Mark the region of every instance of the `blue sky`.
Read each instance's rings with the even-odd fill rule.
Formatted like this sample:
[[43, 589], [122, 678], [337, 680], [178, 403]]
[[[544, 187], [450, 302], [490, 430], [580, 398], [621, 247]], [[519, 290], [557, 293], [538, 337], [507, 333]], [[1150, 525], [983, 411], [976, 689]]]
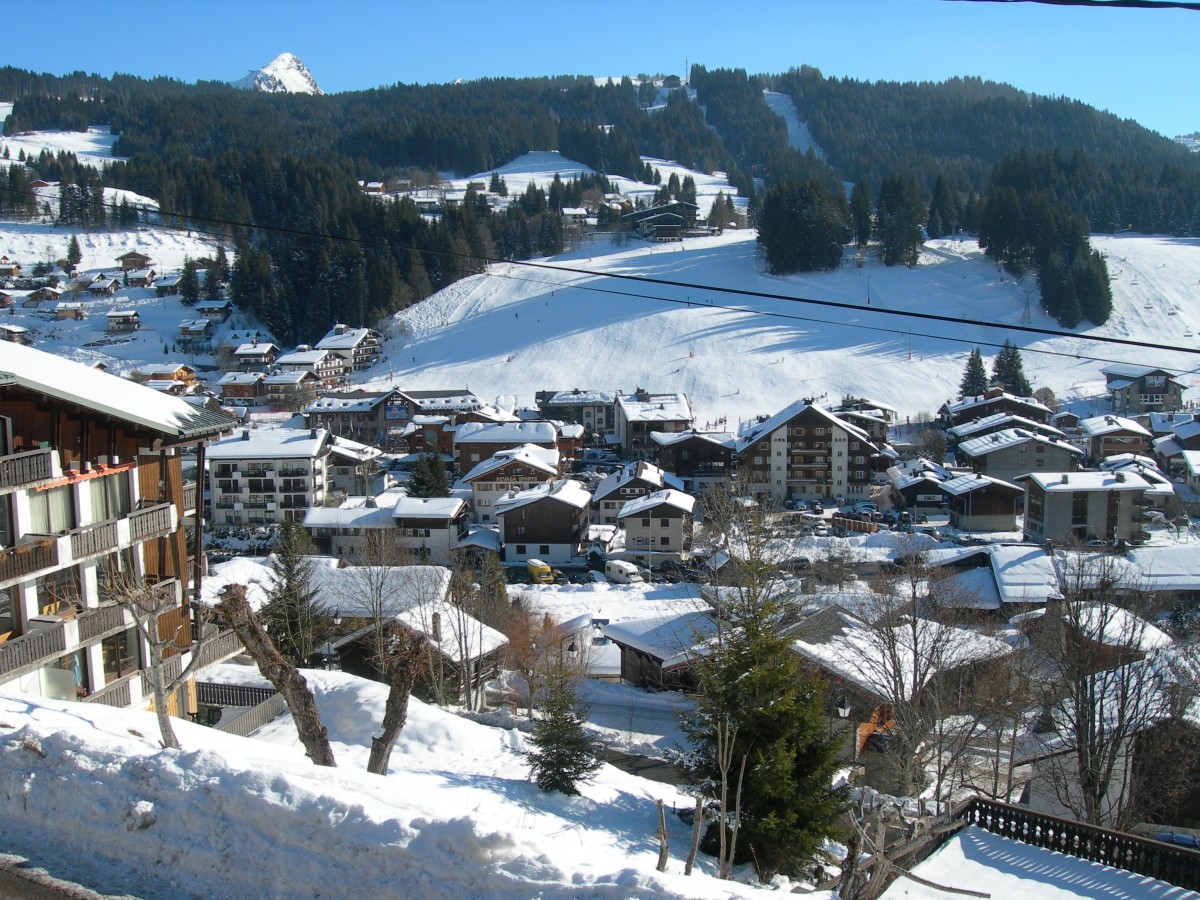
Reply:
[[185, 80], [233, 80], [288, 50], [303, 59], [325, 91], [343, 91], [407, 82], [429, 83], [486, 77], [561, 74], [683, 73], [686, 62], [775, 73], [800, 64], [816, 65], [827, 75], [872, 80], [939, 80], [956, 75], [977, 75], [1041, 94], [1073, 97], [1169, 136], [1200, 130], [1200, 104], [1195, 61], [1200, 45], [1200, 11], [1063, 8], [1026, 3], [946, 2], [942, 0], [745, 0], [685, 0], [681, 2], [478, 2], [329, 2], [325, 0], [211, 0], [202, 4], [139, 0], [119, 0], [106, 4], [68, 0], [55, 5], [55, 26], [38, 30], [39, 39], [4, 41], [0, 64], [59, 74], [79, 69], [104, 74], [166, 75]]

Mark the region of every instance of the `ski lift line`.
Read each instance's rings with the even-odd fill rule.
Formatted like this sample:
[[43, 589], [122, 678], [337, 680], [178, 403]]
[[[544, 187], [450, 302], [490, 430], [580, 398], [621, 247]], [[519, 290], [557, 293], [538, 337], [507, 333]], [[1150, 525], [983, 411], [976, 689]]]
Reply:
[[[907, 318], [1072, 339], [1144, 349], [1200, 355], [1200, 349], [1095, 335], [1080, 335], [1033, 326], [1007, 325], [979, 320], [902, 310], [894, 310], [837, 301], [816, 299], [626, 274], [597, 271], [556, 264], [509, 260], [438, 250], [422, 250], [410, 247], [424, 253], [458, 259], [476, 260], [484, 264], [507, 263], [511, 266], [571, 273], [586, 277], [610, 279], [779, 301]], [[225, 238], [223, 233], [205, 231], [192, 223], [201, 222], [223, 226], [298, 236], [323, 241], [339, 241], [395, 250], [400, 244], [324, 234], [307, 230], [249, 224], [227, 220], [165, 212], [159, 209], [158, 216], [187, 220], [189, 225], [169, 225], [164, 222], [140, 223], [147, 227], [173, 231], [196, 231], [209, 237]], [[993, 342], [970, 341], [925, 334], [919, 336], [984, 346], [1003, 346]], [[788, 315], [741, 309], [743, 313], [792, 318]], [[0, 187], [0, 193], [27, 196], [33, 194]], [[1029, 350], [1035, 352], [1079, 358], [1079, 354]], [[664, 298], [630, 293], [629, 296], [641, 296], [666, 302]], [[803, 321], [816, 321], [825, 324], [838, 324], [820, 320], [811, 320], [796, 317]], [[1117, 360], [1088, 357], [1096, 361], [1113, 362]], [[872, 329], [893, 333], [890, 329]]]

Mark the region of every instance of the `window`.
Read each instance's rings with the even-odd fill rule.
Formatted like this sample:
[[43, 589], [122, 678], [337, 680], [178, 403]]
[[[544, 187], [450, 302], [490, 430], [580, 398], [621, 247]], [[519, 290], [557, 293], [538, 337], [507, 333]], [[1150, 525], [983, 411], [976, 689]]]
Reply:
[[652, 522], [650, 518], [642, 518], [641, 521], [641, 526], [647, 528], [651, 527]]
[[669, 536], [660, 536], [660, 545], [665, 546], [669, 544]]
[[101, 643], [105, 684], [137, 671], [140, 667], [140, 643], [137, 628], [133, 627], [124, 632], [105, 639]]
[[662, 517], [659, 521], [659, 526], [665, 528], [669, 527], [669, 520]]
[[93, 521], [125, 517], [130, 513], [130, 505], [128, 483], [124, 472], [115, 475], [94, 479], [90, 483], [92, 517]]
[[518, 544], [516, 547], [516, 553], [520, 555], [525, 555], [527, 551], [526, 549], [526, 545]]
[[550, 550], [549, 545], [539, 545], [539, 553], [543, 555], [549, 555]]
[[69, 484], [59, 487], [33, 493], [29, 496], [30, 506], [30, 531], [39, 534], [55, 534], [73, 529], [76, 521], [73, 488]]
[[864, 464], [865, 460], [864, 456], [859, 455], [854, 457], [854, 463], [860, 465]]

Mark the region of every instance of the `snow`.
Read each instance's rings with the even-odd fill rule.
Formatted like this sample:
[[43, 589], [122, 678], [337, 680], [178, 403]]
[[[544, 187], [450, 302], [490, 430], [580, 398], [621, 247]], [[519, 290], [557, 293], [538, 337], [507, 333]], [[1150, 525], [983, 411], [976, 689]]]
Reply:
[[[8, 159], [0, 158], [0, 165], [14, 164], [23, 150], [26, 157], [38, 157], [44, 150], [53, 155], [63, 152], [76, 154], [80, 164], [103, 168], [112, 163], [124, 160], [113, 155], [113, 147], [120, 136], [112, 133], [107, 125], [89, 127], [85, 132], [61, 130], [29, 132], [0, 137], [0, 157], [3, 157], [3, 148], [8, 148]], [[7, 117], [4, 104], [0, 104], [0, 121]]]
[[311, 73], [299, 58], [288, 52], [283, 52], [262, 68], [250, 71], [246, 76], [231, 83], [235, 88], [273, 93], [299, 93], [320, 95], [324, 93], [318, 86]]
[[[988, 892], [994, 898], [1021, 898], [1025, 900], [1067, 900], [1102, 896], [1110, 900], [1172, 900], [1197, 897], [1196, 893], [1149, 878], [1032, 846], [991, 834], [975, 826], [968, 826], [949, 840], [944, 848], [912, 869], [919, 877], [949, 887]], [[957, 895], [918, 884], [902, 876], [883, 895], [883, 900], [947, 900]]]
[[800, 120], [792, 98], [782, 93], [764, 90], [763, 94], [767, 107], [784, 119], [787, 129], [789, 146], [805, 154], [811, 149], [818, 158], [824, 158], [824, 152], [815, 142], [806, 124]]

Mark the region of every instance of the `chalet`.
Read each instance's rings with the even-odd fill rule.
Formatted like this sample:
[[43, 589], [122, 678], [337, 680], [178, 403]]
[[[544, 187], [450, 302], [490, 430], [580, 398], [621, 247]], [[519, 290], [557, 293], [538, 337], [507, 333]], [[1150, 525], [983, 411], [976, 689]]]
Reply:
[[977, 472], [971, 475], [962, 475], [942, 481], [940, 487], [948, 505], [951, 526], [962, 531], [977, 532], [1015, 532], [1018, 528], [1017, 521], [1018, 507], [1024, 496], [1023, 488], [1000, 479]]
[[251, 343], [241, 344], [234, 351], [233, 356], [240, 371], [266, 371], [272, 367], [281, 352], [275, 344], [267, 342], [260, 342], [256, 339]]
[[829, 410], [834, 416], [857, 427], [867, 434], [870, 440], [881, 447], [887, 442], [889, 431], [889, 424], [883, 417], [875, 413], [855, 410]]
[[11, 307], [13, 303], [14, 297], [13, 292], [0, 289], [0, 309]]
[[633, 394], [618, 394], [615, 403], [615, 415], [616, 437], [626, 459], [635, 461], [651, 459], [654, 447], [649, 435], [656, 431], [665, 433], [682, 432], [693, 426], [694, 418], [690, 404], [683, 393], [653, 393], [638, 387]]
[[136, 372], [134, 378], [142, 383], [154, 379], [167, 379], [181, 381], [190, 386], [197, 384], [197, 372], [193, 367], [179, 363], [167, 363], [163, 364], [149, 364], [141, 367]]
[[307, 345], [300, 345], [296, 350], [279, 355], [274, 363], [276, 367], [286, 373], [306, 372], [313, 375], [320, 381], [327, 384], [338, 382], [346, 375], [348, 370], [345, 361], [339, 356], [329, 351], [314, 349]]
[[261, 372], [229, 372], [222, 376], [217, 383], [217, 387], [223, 400], [251, 401], [250, 405], [257, 405], [265, 396], [265, 387], [264, 383], [267, 376]]
[[1178, 374], [1166, 370], [1152, 367], [1126, 364], [1111, 364], [1103, 369], [1111, 406], [1114, 412], [1125, 415], [1162, 411], [1173, 411], [1182, 407], [1182, 397], [1185, 387], [1178, 379]]
[[342, 358], [350, 371], [357, 372], [367, 369], [377, 361], [381, 354], [381, 347], [378, 333], [368, 328], [351, 328], [343, 324], [335, 324], [327, 334], [315, 345], [315, 349], [328, 351]]
[[181, 274], [177, 273], [158, 279], [154, 284], [156, 296], [160, 298], [168, 296], [178, 295], [180, 291], [180, 285], [182, 278]]
[[14, 301], [23, 309], [38, 309], [43, 301], [43, 295], [36, 292], [29, 292], [21, 294], [14, 294]]
[[111, 296], [121, 289], [121, 281], [115, 277], [99, 275], [87, 285], [87, 290], [90, 295], [98, 297], [107, 296]]
[[698, 205], [685, 201], [676, 200], [656, 204], [650, 207], [631, 211], [622, 216], [622, 228], [636, 231], [644, 238], [654, 241], [676, 241], [695, 226], [698, 212]]
[[212, 332], [212, 322], [206, 319], [190, 319], [179, 322], [179, 343], [184, 346], [193, 346], [205, 345], [211, 340]]
[[355, 390], [324, 393], [304, 409], [310, 424], [326, 428], [336, 435], [392, 447], [399, 446], [405, 426], [411, 422], [418, 408], [416, 402], [398, 389], [382, 391]]
[[1180, 475], [1185, 465], [1184, 454], [1189, 451], [1200, 451], [1200, 421], [1187, 420], [1174, 423], [1171, 431], [1153, 440], [1152, 447], [1154, 456], [1165, 471]]
[[7, 342], [25, 345], [30, 345], [32, 342], [28, 329], [22, 326], [11, 324], [2, 324], [0, 327], [0, 339]]
[[699, 687], [691, 664], [703, 651], [703, 646], [717, 633], [717, 619], [713, 610], [699, 609], [643, 619], [625, 620], [603, 626], [603, 635], [621, 650], [620, 673], [622, 682], [652, 690], [694, 691]]
[[500, 534], [503, 542], [501, 558], [510, 563], [536, 558], [551, 564], [567, 564], [579, 558], [587, 535], [588, 508], [591, 496], [580, 482], [567, 479], [543, 483], [528, 490], [506, 494], [496, 500], [494, 514], [500, 522]]
[[117, 262], [121, 265], [122, 271], [126, 273], [142, 269], [150, 268], [151, 258], [137, 251], [130, 251], [116, 258]]
[[491, 523], [497, 499], [514, 491], [518, 492], [528, 490], [558, 478], [560, 456], [557, 450], [527, 444], [516, 448], [498, 451], [489, 459], [481, 461], [462, 477], [463, 483], [470, 486], [472, 493], [472, 504], [475, 520], [482, 523]]
[[748, 487], [753, 492], [780, 502], [788, 499], [869, 498], [872, 475], [885, 459], [863, 430], [838, 418], [820, 407], [799, 400], [773, 416], [750, 424], [739, 437], [736, 446], [740, 462], [745, 467]]
[[[189, 553], [189, 514], [197, 531], [204, 527], [195, 489], [183, 476], [183, 450], [197, 450], [229, 430], [230, 419], [151, 392], [141, 385], [27, 347], [7, 346], [0, 356], [0, 422], [0, 469], [5, 487], [0, 500], [7, 549], [0, 557], [0, 679], [6, 691], [129, 708], [144, 708], [150, 700], [142, 677], [149, 651], [131, 615], [114, 602], [109, 576], [126, 571], [162, 592], [171, 607], [158, 618], [159, 634], [177, 633], [183, 643], [191, 642], [193, 617], [188, 597], [199, 581], [201, 560]], [[221, 661], [242, 650], [233, 633], [219, 633], [209, 645], [199, 668]], [[195, 711], [193, 683], [168, 697], [167, 712], [182, 718]]]
[[1191, 412], [1153, 412], [1142, 415], [1136, 416], [1136, 420], [1150, 431], [1154, 439], [1173, 434], [1181, 427], [1197, 420], [1195, 414]]
[[1151, 485], [1142, 476], [1132, 473], [1097, 471], [1079, 471], [1066, 473], [1032, 473], [1018, 477], [1017, 482], [1025, 487], [1024, 528], [1027, 539], [1038, 543], [1098, 540], [1139, 543], [1147, 538], [1141, 524], [1146, 521], [1145, 508], [1153, 502], [1145, 496]]
[[398, 491], [386, 491], [378, 496], [350, 498], [338, 508], [310, 508], [305, 516], [304, 526], [321, 552], [355, 563], [366, 561], [382, 553], [393, 559], [407, 559], [413, 563], [450, 566], [454, 549], [467, 533], [467, 511], [465, 502], [457, 498], [411, 498]]
[[454, 443], [455, 429], [450, 415], [438, 415], [416, 414], [403, 428], [400, 433], [400, 439], [411, 454], [434, 453], [441, 455], [444, 461], [455, 462], [455, 447]]
[[78, 302], [60, 302], [54, 307], [55, 317], [59, 320], [81, 320], [85, 318], [85, 311], [82, 303]]
[[971, 466], [973, 471], [1009, 482], [1018, 475], [1039, 470], [1062, 472], [1074, 469], [1084, 456], [1083, 451], [1066, 441], [1045, 436], [1019, 428], [1010, 428], [963, 441], [958, 445], [954, 453], [961, 463]]
[[188, 385], [181, 381], [177, 381], [167, 378], [160, 378], [158, 379], [151, 379], [144, 382], [145, 387], [158, 392], [175, 396], [182, 396], [188, 393], [189, 389]]
[[680, 491], [667, 489], [630, 500], [624, 504], [618, 514], [618, 521], [626, 530], [626, 548], [638, 562], [651, 566], [665, 557], [683, 561], [691, 557], [695, 498]]
[[21, 265], [17, 262], [6, 256], [0, 256], [0, 277], [9, 277], [14, 278], [20, 275]]
[[32, 290], [27, 299], [37, 303], [46, 302], [59, 302], [64, 294], [63, 290], [57, 287], [48, 285]]
[[939, 417], [949, 426], [960, 425], [978, 418], [984, 418], [1000, 413], [1007, 413], [1023, 417], [1037, 423], [1048, 423], [1052, 411], [1034, 397], [1020, 397], [1006, 392], [999, 388], [992, 388], [982, 395], [965, 397], [957, 401], [945, 403], [939, 411]]
[[499, 451], [530, 444], [547, 449], [558, 449], [558, 430], [551, 422], [511, 422], [495, 424], [469, 422], [458, 426], [454, 438], [455, 453], [459, 469], [465, 471]]
[[631, 500], [667, 489], [682, 490], [682, 482], [674, 476], [647, 462], [643, 461], [626, 465], [618, 471], [611, 473], [597, 486], [591, 500], [590, 518], [594, 525], [617, 525], [620, 510]]
[[650, 438], [654, 445], [654, 461], [659, 468], [673, 473], [687, 492], [696, 495], [710, 489], [727, 489], [731, 484], [736, 436], [728, 432], [705, 432], [689, 429], [681, 432], [651, 432]]
[[893, 498], [899, 507], [916, 512], [933, 512], [948, 503], [947, 496], [941, 489], [942, 483], [957, 476], [946, 468], [930, 461], [919, 457], [891, 466], [887, 471]]
[[574, 389], [569, 391], [538, 391], [535, 397], [536, 404], [543, 418], [547, 420], [560, 420], [582, 425], [588, 433], [606, 435], [615, 433], [615, 395], [609, 392]]
[[111, 334], [120, 333], [129, 333], [138, 331], [141, 326], [140, 314], [135, 310], [112, 310], [106, 314], [106, 331]]
[[315, 399], [320, 385], [319, 379], [310, 371], [292, 371], [269, 374], [262, 381], [266, 404], [274, 409], [298, 411], [303, 409]]
[[1127, 453], [1144, 454], [1150, 450], [1151, 433], [1137, 422], [1131, 419], [1110, 415], [1087, 418], [1080, 423], [1081, 436], [1088, 442], [1088, 456], [1090, 461], [1095, 464], [1110, 456]]
[[202, 318], [215, 323], [222, 323], [228, 320], [232, 309], [230, 301], [226, 300], [202, 301], [194, 307], [196, 313]]
[[157, 276], [157, 272], [152, 268], [147, 267], [127, 271], [125, 274], [125, 282], [127, 286], [134, 288], [147, 288], [153, 286]]
[[331, 443], [331, 451], [328, 463], [328, 490], [346, 496], [368, 496], [374, 493], [374, 483], [380, 471], [378, 459], [383, 453], [379, 448], [345, 438], [334, 436]]
[[1061, 410], [1051, 415], [1050, 424], [1054, 427], [1060, 430], [1065, 434], [1072, 435], [1077, 434], [1082, 417], [1078, 414], [1070, 410]]

